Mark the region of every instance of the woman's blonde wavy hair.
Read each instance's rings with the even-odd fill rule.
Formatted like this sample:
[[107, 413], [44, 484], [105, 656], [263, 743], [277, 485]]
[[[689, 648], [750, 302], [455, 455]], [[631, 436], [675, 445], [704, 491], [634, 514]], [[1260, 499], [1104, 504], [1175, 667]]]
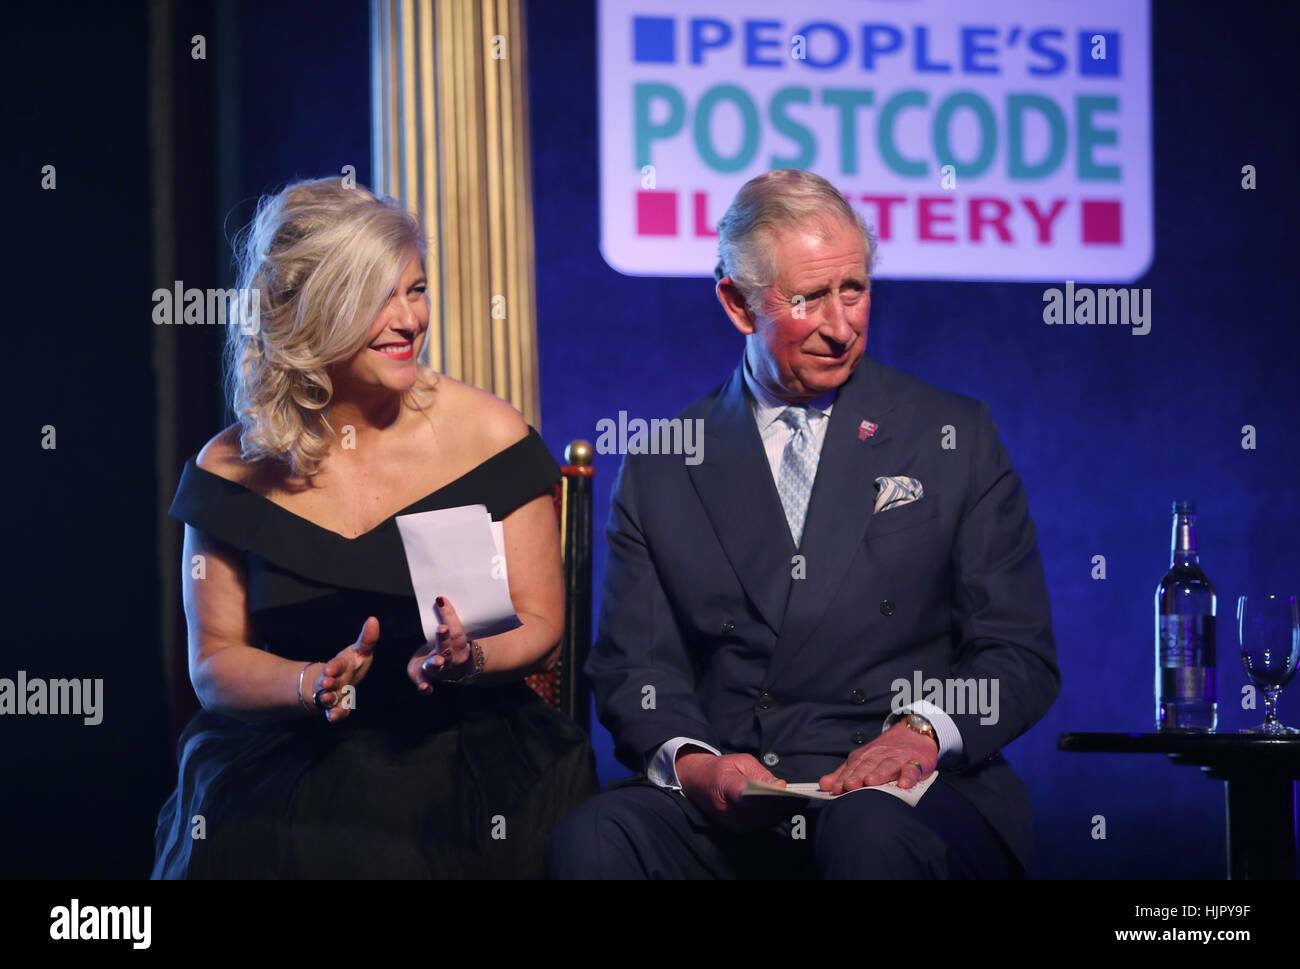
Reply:
[[[226, 345], [225, 376], [227, 399], [242, 428], [240, 440], [244, 461], [271, 459], [287, 462], [295, 475], [308, 477], [317, 473], [335, 432], [325, 414], [334, 390], [327, 368], [352, 358], [366, 346], [372, 322], [391, 297], [403, 270], [405, 254], [414, 246], [424, 260], [428, 246], [420, 222], [391, 198], [381, 198], [362, 186], [346, 187], [338, 177], [295, 182], [274, 195], [261, 197], [253, 220], [234, 240], [239, 286], [246, 299], [257, 289], [259, 317], [255, 326], [230, 326]], [[424, 367], [406, 403], [415, 403], [430, 389], [433, 377]]]

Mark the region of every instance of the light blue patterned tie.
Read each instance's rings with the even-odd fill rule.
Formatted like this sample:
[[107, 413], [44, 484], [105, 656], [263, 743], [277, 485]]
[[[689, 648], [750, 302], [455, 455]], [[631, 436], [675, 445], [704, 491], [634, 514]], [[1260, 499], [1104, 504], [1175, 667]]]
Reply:
[[779, 473], [778, 492], [796, 548], [800, 545], [805, 517], [817, 468], [817, 452], [806, 408], [799, 406], [790, 406], [780, 414], [778, 418], [794, 429], [794, 434], [784, 449]]

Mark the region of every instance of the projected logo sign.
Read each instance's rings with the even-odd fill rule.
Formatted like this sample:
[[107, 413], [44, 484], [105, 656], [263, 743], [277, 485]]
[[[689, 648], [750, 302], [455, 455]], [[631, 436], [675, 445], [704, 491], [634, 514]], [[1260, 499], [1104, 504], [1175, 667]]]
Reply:
[[748, 0], [744, 3], [698, 0], [600, 0], [598, 29], [602, 252], [611, 267], [631, 275], [709, 275], [716, 261], [716, 224], [740, 184], [767, 169], [789, 167], [814, 170], [836, 185], [879, 235], [882, 278], [1134, 281], [1153, 259], [1149, 6], [1147, 0], [1090, 0], [1086, 3], [940, 0]]

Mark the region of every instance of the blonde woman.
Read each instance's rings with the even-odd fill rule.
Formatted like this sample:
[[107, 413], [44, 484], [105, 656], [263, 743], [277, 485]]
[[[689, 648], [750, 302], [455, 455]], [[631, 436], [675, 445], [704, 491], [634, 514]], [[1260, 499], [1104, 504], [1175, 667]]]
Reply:
[[[180, 737], [180, 783], [159, 816], [153, 877], [532, 877], [540, 874], [542, 842], [557, 819], [596, 788], [590, 748], [581, 730], [533, 696], [520, 678], [553, 662], [562, 632], [563, 592], [557, 529], [550, 493], [559, 471], [534, 430], [504, 401], [423, 367], [418, 361], [429, 323], [422, 229], [393, 201], [333, 180], [301, 181], [262, 201], [253, 222], [237, 242], [241, 286], [257, 293], [258, 318], [229, 330], [226, 385], [238, 422], [215, 437], [185, 468], [170, 513], [185, 523], [184, 588], [191, 680], [203, 708]], [[395, 518], [398, 514], [482, 503], [504, 526], [509, 589], [521, 627], [477, 642], [467, 639], [452, 602], [442, 599], [438, 642], [426, 643]]]

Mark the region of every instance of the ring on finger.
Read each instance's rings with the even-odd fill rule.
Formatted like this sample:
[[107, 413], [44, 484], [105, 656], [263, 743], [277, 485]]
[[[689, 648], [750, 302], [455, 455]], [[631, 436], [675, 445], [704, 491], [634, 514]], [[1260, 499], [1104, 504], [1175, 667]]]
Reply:
[[[313, 694], [313, 702], [320, 711], [327, 711], [333, 708], [338, 702], [338, 696], [336, 691], [329, 691], [322, 688], [316, 690]], [[332, 702], [328, 704], [323, 703], [321, 699], [322, 695], [327, 692], [336, 692]]]
[[925, 770], [924, 766], [920, 762], [914, 761], [909, 761], [908, 764], [916, 767], [920, 775], [924, 776]]

